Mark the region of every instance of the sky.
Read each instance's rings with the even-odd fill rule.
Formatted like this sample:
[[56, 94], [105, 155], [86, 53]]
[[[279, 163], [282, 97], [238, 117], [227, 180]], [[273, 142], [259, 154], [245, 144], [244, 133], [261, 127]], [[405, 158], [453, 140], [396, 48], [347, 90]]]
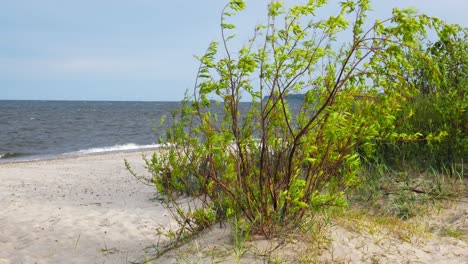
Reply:
[[[0, 0], [0, 100], [90, 100], [145, 101], [180, 101], [187, 89], [192, 92], [199, 62], [193, 56], [203, 54], [210, 42], [220, 38], [220, 13], [227, 0], [201, 0], [193, 1], [171, 0]], [[414, 7], [421, 12], [441, 18], [449, 23], [456, 23], [468, 27], [468, 1], [464, 0], [373, 0], [373, 9], [372, 18], [388, 18], [393, 7]], [[261, 22], [268, 0], [247, 0], [247, 10], [236, 19], [240, 32], [253, 32], [255, 25]], [[239, 37], [239, 45], [244, 41]]]

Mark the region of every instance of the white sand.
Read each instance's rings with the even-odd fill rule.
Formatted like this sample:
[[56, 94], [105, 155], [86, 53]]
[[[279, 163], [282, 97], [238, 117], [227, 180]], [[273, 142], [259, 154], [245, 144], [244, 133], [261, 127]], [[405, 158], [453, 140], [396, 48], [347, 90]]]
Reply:
[[124, 157], [130, 161], [138, 172], [144, 173], [142, 153], [119, 153], [42, 161], [0, 164], [0, 263], [124, 263], [145, 256], [144, 248], [157, 242], [158, 238], [155, 229], [161, 226], [169, 226], [170, 219], [165, 210], [157, 201], [152, 200], [155, 195], [155, 189], [141, 183], [131, 176], [124, 166]]
[[[42, 161], [0, 164], [0, 264], [9, 263], [125, 263], [135, 260], [141, 260], [154, 253], [154, 249], [144, 250], [149, 246], [155, 245], [160, 238], [155, 230], [159, 227], [168, 228], [172, 222], [166, 210], [154, 199], [156, 191], [153, 187], [142, 184], [131, 176], [124, 167], [124, 157], [131, 162], [138, 173], [145, 173], [141, 153], [116, 153], [112, 154]], [[334, 224], [330, 231], [331, 246], [322, 252], [319, 263], [468, 263], [468, 197], [464, 197], [438, 214], [427, 217], [427, 228], [435, 230], [432, 238], [415, 240], [408, 242], [387, 234], [358, 232]], [[216, 261], [235, 263], [236, 259], [233, 249], [229, 228], [220, 228], [215, 226], [187, 245], [171, 251], [152, 263], [184, 263], [185, 256], [195, 263], [209, 263]], [[279, 255], [285, 263], [294, 263], [305, 245], [298, 241], [278, 249]], [[263, 263], [266, 259], [257, 253], [253, 255], [249, 253], [259, 249], [271, 242], [262, 240], [249, 243], [250, 247], [239, 263]], [[459, 239], [437, 234], [445, 227], [459, 228], [465, 236]]]

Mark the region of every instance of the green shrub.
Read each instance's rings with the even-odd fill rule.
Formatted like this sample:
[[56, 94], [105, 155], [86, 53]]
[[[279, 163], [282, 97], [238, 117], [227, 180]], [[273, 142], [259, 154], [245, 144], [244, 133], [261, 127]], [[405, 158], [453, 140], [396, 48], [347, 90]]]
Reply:
[[[381, 144], [380, 153], [386, 160], [388, 164], [400, 168], [408, 166], [426, 169], [431, 167], [441, 170], [447, 167], [456, 169], [456, 164], [462, 164], [467, 161], [466, 153], [468, 153], [468, 118], [466, 92], [468, 85], [468, 29], [455, 26], [451, 31], [443, 30], [439, 32], [440, 39], [423, 50], [434, 63], [434, 68], [427, 67], [426, 63], [418, 58], [412, 58], [416, 74], [410, 79], [417, 89], [418, 93], [411, 97], [402, 106], [403, 111], [397, 116], [396, 131], [400, 133], [407, 133], [412, 134], [419, 133], [419, 137], [409, 141], [395, 141], [390, 144]], [[434, 72], [441, 73], [434, 76]]]
[[[235, 51], [231, 46], [236, 25], [228, 23], [231, 17], [245, 8], [244, 1], [233, 0], [226, 6], [222, 16], [222, 41], [210, 43], [205, 55], [199, 57], [200, 65], [194, 93], [183, 101], [181, 109], [175, 113], [165, 136], [161, 140], [171, 146], [146, 161], [159, 192], [175, 201], [180, 193], [200, 198], [196, 212], [178, 213], [184, 220], [204, 226], [214, 221], [220, 221], [231, 215], [237, 215], [249, 222], [251, 232], [271, 237], [286, 227], [293, 227], [306, 215], [327, 206], [343, 206], [346, 202], [344, 195], [362, 182], [358, 175], [363, 157], [374, 155], [375, 141], [414, 138], [413, 134], [397, 133], [393, 130], [395, 119], [405, 99], [415, 92], [414, 85], [405, 78], [413, 69], [409, 53], [431, 65], [431, 59], [417, 51], [422, 49], [419, 40], [428, 28], [451, 28], [436, 19], [416, 15], [412, 9], [394, 10], [392, 19], [376, 22], [366, 29], [366, 13], [370, 8], [369, 0], [344, 1], [335, 16], [320, 20], [314, 15], [321, 11], [326, 1], [309, 1], [305, 4], [288, 7], [277, 1], [269, 2], [267, 24], [256, 26], [253, 36], [246, 45]], [[293, 111], [286, 98], [289, 94], [304, 94], [301, 106]], [[248, 104], [242, 103], [242, 99], [252, 101]], [[342, 40], [348, 34], [347, 42]]]

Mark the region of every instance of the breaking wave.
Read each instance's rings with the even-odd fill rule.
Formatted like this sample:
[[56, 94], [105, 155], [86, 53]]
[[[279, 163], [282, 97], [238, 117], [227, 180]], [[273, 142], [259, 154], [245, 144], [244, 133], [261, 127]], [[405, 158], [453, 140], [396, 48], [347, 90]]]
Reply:
[[131, 144], [126, 144], [122, 145], [116, 145], [108, 147], [102, 147], [86, 149], [77, 151], [69, 154], [80, 155], [96, 154], [100, 153], [113, 152], [125, 151], [142, 150], [158, 149], [159, 148], [164, 147], [164, 145], [158, 144], [143, 145]]

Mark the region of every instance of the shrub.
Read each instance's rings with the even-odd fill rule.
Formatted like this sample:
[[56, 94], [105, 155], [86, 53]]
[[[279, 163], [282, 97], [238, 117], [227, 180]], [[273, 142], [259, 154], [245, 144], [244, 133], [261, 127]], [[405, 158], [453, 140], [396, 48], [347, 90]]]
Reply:
[[[322, 207], [345, 205], [345, 193], [360, 183], [358, 173], [362, 158], [373, 155], [376, 141], [399, 138], [408, 139], [416, 136], [392, 131], [394, 122], [403, 102], [416, 91], [414, 85], [406, 78], [414, 69], [408, 54], [425, 61], [429, 68], [432, 64], [429, 57], [422, 53], [420, 41], [427, 28], [442, 28], [444, 23], [423, 15], [417, 16], [412, 9], [394, 10], [392, 18], [374, 23], [366, 27], [366, 12], [371, 8], [368, 0], [342, 2], [336, 14], [321, 20], [315, 16], [327, 4], [324, 0], [309, 1], [305, 4], [286, 7], [279, 1], [272, 1], [268, 6], [266, 24], [256, 26], [253, 36], [246, 44], [236, 51], [230, 46], [234, 37], [235, 25], [228, 22], [230, 18], [245, 8], [245, 2], [238, 0], [231, 0], [223, 11], [221, 23], [222, 41], [210, 44], [205, 54], [199, 58], [200, 66], [194, 92], [183, 101], [181, 109], [173, 115], [173, 120], [162, 140], [172, 146], [147, 160], [147, 164], [160, 193], [165, 194], [173, 201], [182, 193], [200, 198], [198, 211], [185, 213], [178, 211], [185, 221], [199, 222], [202, 226], [235, 215], [250, 223], [250, 231], [270, 238], [286, 227], [293, 227], [306, 215]], [[304, 94], [301, 103], [295, 110], [286, 98], [292, 94]], [[203, 212], [209, 212], [209, 217], [202, 216]], [[243, 98], [251, 103], [242, 103]]]
[[[397, 116], [396, 129], [399, 133], [420, 133], [420, 137], [412, 141], [397, 141], [392, 144], [381, 147], [381, 154], [389, 163], [401, 167], [409, 164], [411, 167], [426, 168], [432, 167], [440, 170], [451, 167], [451, 174], [456, 168], [455, 164], [463, 164], [468, 148], [468, 125], [466, 90], [468, 83], [468, 29], [455, 26], [449, 31], [445, 30], [439, 31], [440, 39], [434, 43], [430, 44], [424, 51], [434, 63], [434, 68], [427, 67], [425, 62], [416, 57], [412, 59], [415, 69], [415, 74], [411, 79], [418, 92], [402, 105], [404, 110]], [[434, 76], [433, 71], [441, 73]]]

